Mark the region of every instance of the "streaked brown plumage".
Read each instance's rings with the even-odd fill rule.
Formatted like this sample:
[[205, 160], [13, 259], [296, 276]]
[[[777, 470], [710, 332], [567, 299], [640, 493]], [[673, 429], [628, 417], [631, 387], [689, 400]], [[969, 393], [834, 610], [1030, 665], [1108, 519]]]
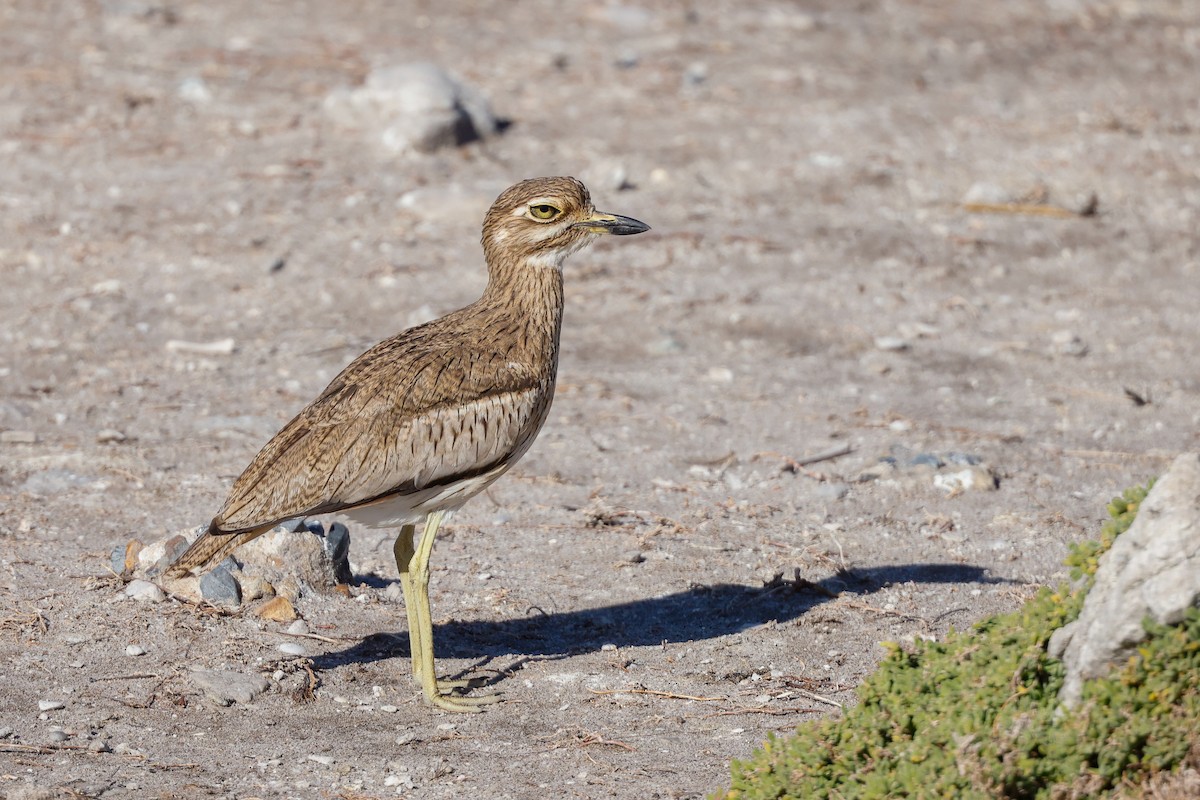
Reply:
[[[586, 188], [574, 178], [541, 178], [520, 182], [500, 195], [485, 217], [482, 240], [489, 271], [489, 284], [480, 300], [437, 320], [401, 332], [361, 354], [267, 444], [237, 480], [209, 528], [170, 568], [174, 576], [211, 569], [237, 547], [289, 519], [340, 511], [374, 526], [402, 527], [395, 549], [405, 593], [415, 671], [431, 703], [450, 710], [473, 710], [489, 698], [454, 695], [457, 686], [434, 679], [427, 592], [428, 556], [440, 521], [494, 481], [527, 451], [547, 417], [554, 391], [563, 300], [561, 262], [598, 233], [635, 234], [649, 229], [637, 220], [595, 212]], [[420, 549], [413, 546], [415, 524], [426, 519]]]

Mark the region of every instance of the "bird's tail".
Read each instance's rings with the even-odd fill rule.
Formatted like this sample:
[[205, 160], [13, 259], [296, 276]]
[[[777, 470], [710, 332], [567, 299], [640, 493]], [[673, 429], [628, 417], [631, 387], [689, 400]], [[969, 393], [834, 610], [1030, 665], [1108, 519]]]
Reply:
[[190, 574], [203, 574], [217, 565], [238, 547], [274, 528], [274, 523], [240, 532], [223, 532], [213, 524], [167, 569], [166, 576], [174, 578], [186, 577]]

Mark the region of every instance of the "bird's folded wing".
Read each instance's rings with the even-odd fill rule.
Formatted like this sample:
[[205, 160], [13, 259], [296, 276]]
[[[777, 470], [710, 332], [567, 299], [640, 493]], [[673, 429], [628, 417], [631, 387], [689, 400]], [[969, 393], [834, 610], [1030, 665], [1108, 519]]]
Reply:
[[213, 520], [214, 529], [232, 533], [295, 517], [336, 511], [485, 471], [527, 446], [538, 426], [534, 418], [546, 410], [538, 401], [549, 396], [528, 371], [514, 370], [502, 352], [463, 357], [451, 342], [411, 342], [397, 337], [377, 345], [350, 364], [316, 400], [298, 414], [262, 450], [234, 484], [225, 505]]

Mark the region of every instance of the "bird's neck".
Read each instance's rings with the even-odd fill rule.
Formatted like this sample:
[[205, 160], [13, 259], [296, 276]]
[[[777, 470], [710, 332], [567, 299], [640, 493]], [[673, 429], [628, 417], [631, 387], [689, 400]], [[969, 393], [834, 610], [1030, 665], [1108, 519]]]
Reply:
[[564, 298], [562, 273], [558, 265], [547, 265], [531, 259], [528, 263], [517, 258], [501, 258], [489, 262], [489, 283], [479, 303], [488, 315], [495, 317], [500, 328], [509, 330], [522, 340], [531, 357], [556, 360], [557, 356]]

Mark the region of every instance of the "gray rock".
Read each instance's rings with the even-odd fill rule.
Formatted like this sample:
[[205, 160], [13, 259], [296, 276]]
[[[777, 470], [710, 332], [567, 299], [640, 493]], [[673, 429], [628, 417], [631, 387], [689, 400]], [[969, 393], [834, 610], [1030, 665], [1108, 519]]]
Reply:
[[277, 649], [282, 653], [297, 657], [306, 655], [307, 651], [305, 647], [299, 643], [289, 642], [285, 642], [277, 645]]
[[324, 103], [326, 111], [339, 123], [370, 131], [385, 148], [393, 152], [430, 152], [442, 148], [455, 146], [493, 135], [500, 127], [486, 100], [477, 90], [462, 83], [434, 63], [416, 62], [374, 70], [361, 88], [352, 90], [341, 88], [329, 94]]
[[0, 739], [6, 739], [12, 737], [14, 734], [13, 728], [5, 726], [0, 726]]
[[818, 485], [816, 492], [818, 498], [827, 501], [834, 501], [843, 499], [849, 494], [849, 485], [841, 482], [824, 482]]
[[20, 487], [20, 491], [42, 496], [48, 496], [60, 494], [74, 488], [84, 487], [94, 482], [93, 478], [79, 474], [67, 469], [53, 468], [31, 473]]
[[[286, 578], [318, 591], [331, 590], [336, 584], [349, 582], [349, 564], [343, 557], [340, 567], [330, 556], [329, 537], [323, 534], [323, 529], [317, 525], [317, 534], [306, 526], [297, 531], [278, 527], [242, 546], [238, 553], [243, 573], [260, 575], [274, 584], [277, 593], [285, 595]], [[335, 533], [336, 525], [329, 530], [333, 537], [333, 550], [348, 546], [349, 533]]]
[[66, 704], [62, 701], [48, 700], [43, 699], [38, 701], [38, 707], [40, 712], [45, 712], [64, 709]]
[[117, 544], [110, 553], [110, 569], [117, 575], [122, 575], [125, 571], [125, 566], [126, 552], [127, 548], [126, 544]]
[[975, 204], [998, 205], [1012, 202], [1012, 195], [1002, 187], [995, 184], [984, 182], [976, 182], [963, 194], [962, 204]]
[[125, 587], [125, 595], [140, 602], [149, 602], [153, 603], [162, 602], [165, 598], [164, 592], [156, 585], [148, 581], [142, 580], [133, 580]]
[[1123, 663], [1145, 637], [1142, 620], [1149, 618], [1163, 625], [1177, 624], [1200, 600], [1200, 453], [1180, 455], [1142, 503], [1134, 523], [1102, 558], [1078, 620], [1054, 633], [1048, 648], [1051, 655], [1065, 661], [1066, 677], [1059, 699], [1070, 707], [1080, 702], [1084, 681], [1105, 675], [1112, 666]]
[[241, 601], [241, 593], [239, 584], [226, 565], [222, 564], [200, 578], [199, 585], [201, 596], [210, 603], [217, 604], [238, 605]]
[[233, 703], [246, 704], [269, 687], [270, 683], [266, 677], [258, 674], [248, 674], [225, 670], [194, 669], [190, 674], [191, 681], [199, 689], [204, 692], [207, 698], [218, 705], [227, 706]]

